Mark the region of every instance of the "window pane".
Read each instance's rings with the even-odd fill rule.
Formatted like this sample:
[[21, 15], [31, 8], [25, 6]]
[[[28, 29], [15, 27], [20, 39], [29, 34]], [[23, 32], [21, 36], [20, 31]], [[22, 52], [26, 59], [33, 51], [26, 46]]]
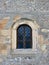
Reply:
[[23, 41], [19, 40], [17, 46], [17, 48], [21, 48], [19, 49], [23, 48]]
[[21, 35], [19, 36], [18, 34], [18, 40], [22, 40], [23, 38], [23, 36]]
[[26, 36], [30, 36], [30, 29], [27, 25], [25, 28], [25, 34]]
[[27, 26], [25, 29], [25, 34], [26, 40], [32, 39], [31, 38], [31, 31], [30, 27]]
[[31, 41], [26, 41], [26, 48], [32, 48], [32, 45]]
[[21, 25], [18, 27], [17, 34], [17, 48], [32, 48], [32, 29], [27, 25]]
[[19, 27], [21, 28], [18, 28], [18, 40], [21, 39], [22, 41], [23, 37], [23, 27]]

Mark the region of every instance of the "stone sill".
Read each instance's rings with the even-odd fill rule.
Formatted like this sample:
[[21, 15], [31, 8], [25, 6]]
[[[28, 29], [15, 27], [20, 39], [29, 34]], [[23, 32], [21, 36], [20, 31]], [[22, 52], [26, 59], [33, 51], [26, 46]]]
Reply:
[[30, 54], [37, 53], [37, 49], [33, 50], [34, 49], [14, 49], [13, 51], [12, 49], [12, 54]]

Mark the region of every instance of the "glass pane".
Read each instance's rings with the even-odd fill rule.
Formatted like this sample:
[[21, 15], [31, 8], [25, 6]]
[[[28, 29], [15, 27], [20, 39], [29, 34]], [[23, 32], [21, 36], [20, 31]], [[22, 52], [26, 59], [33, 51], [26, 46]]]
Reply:
[[26, 26], [25, 30], [25, 34], [26, 40], [32, 39], [31, 38], [31, 31], [30, 27]]
[[26, 41], [26, 48], [32, 48], [32, 45], [31, 41]]
[[19, 36], [18, 34], [18, 40], [22, 40], [23, 38], [23, 36], [21, 35]]
[[17, 48], [21, 49], [22, 47], [23, 49], [23, 41], [19, 40], [17, 46]]
[[[27, 25], [22, 25], [18, 27], [17, 34], [17, 48], [31, 48], [32, 42], [32, 34], [31, 36], [32, 33], [31, 28]], [[25, 43], [25, 44], [24, 45], [24, 43]]]
[[30, 36], [30, 29], [27, 25], [25, 28], [25, 32], [26, 36]]
[[22, 40], [23, 38], [23, 27], [22, 26], [18, 28], [18, 41], [19, 39]]

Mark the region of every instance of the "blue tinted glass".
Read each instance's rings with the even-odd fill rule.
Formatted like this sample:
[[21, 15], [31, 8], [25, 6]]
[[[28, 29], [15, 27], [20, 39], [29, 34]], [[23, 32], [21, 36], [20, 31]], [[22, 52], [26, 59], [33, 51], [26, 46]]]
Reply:
[[22, 41], [23, 37], [23, 27], [21, 27], [23, 26], [19, 27], [18, 32], [18, 39], [21, 39]]
[[31, 38], [31, 29], [28, 27], [26, 27], [25, 30], [25, 34], [26, 40], [32, 39]]
[[[17, 43], [18, 41], [17, 46], [17, 48], [21, 48], [19, 49], [24, 48], [33, 48], [31, 47], [32, 43], [31, 36], [32, 32], [30, 27], [27, 25], [22, 25], [18, 28], [17, 33], [18, 33], [17, 38]], [[25, 41], [24, 42], [24, 40], [25, 40]]]
[[23, 36], [19, 35], [21, 36], [18, 36], [18, 40], [23, 40]]
[[23, 41], [18, 41], [18, 43], [17, 47], [21, 49], [22, 47], [23, 49]]
[[21, 27], [23, 26], [19, 27], [18, 32], [18, 34], [22, 35], [23, 33], [23, 27]]
[[26, 41], [26, 48], [31, 48], [32, 44], [31, 46], [31, 41]]
[[28, 42], [31, 38], [26, 36], [25, 40], [28, 40]]
[[25, 31], [25, 35], [29, 37], [30, 35], [30, 28], [26, 26]]

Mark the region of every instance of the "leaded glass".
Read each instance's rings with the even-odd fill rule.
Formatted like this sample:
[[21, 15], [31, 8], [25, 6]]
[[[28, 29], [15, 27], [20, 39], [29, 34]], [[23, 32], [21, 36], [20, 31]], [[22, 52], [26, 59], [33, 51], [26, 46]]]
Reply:
[[31, 27], [25, 24], [21, 25], [20, 25], [17, 30], [17, 48], [21, 48], [19, 49], [24, 48], [32, 48], [32, 31]]

